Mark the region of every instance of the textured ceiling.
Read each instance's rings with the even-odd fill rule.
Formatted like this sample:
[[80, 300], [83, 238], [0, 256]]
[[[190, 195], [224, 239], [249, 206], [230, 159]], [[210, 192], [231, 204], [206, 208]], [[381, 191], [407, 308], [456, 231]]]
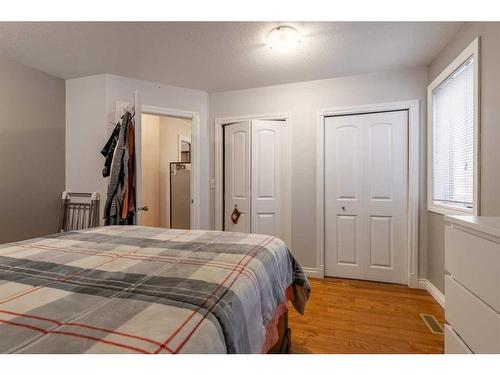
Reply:
[[0, 54], [64, 79], [102, 73], [109, 73], [212, 92], [255, 87], [365, 73], [428, 64], [458, 30], [462, 23], [432, 22], [317, 22], [301, 22], [285, 23], [296, 27], [303, 36], [303, 43], [295, 49], [282, 53], [268, 49], [264, 43], [269, 31], [279, 23], [268, 22], [184, 22], [132, 23], [123, 22], [83, 23], [48, 23], [0, 22]]

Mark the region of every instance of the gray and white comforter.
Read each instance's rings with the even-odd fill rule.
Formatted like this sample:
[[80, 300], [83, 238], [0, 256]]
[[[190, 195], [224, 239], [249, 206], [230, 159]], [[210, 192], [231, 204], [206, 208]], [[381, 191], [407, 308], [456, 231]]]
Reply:
[[286, 302], [286, 290], [291, 284], [294, 290], [294, 305], [302, 314], [310, 292], [310, 284], [282, 240], [269, 236], [215, 231], [191, 231], [133, 226], [111, 226], [82, 231], [63, 233], [16, 243], [0, 245], [0, 353], [260, 353], [265, 340], [267, 324], [272, 320], [278, 306]]

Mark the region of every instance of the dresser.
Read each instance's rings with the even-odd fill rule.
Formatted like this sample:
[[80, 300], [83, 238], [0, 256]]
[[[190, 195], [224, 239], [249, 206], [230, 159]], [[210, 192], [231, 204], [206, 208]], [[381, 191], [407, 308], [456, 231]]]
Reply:
[[456, 216], [445, 216], [445, 317], [446, 321], [445, 330], [445, 353], [463, 354], [468, 353], [500, 353], [500, 217]]

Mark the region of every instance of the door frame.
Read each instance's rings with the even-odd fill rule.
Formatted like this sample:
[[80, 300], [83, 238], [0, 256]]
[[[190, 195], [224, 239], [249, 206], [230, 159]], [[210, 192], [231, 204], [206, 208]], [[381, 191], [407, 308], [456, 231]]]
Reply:
[[[136, 107], [140, 108], [140, 113], [136, 112], [135, 123], [135, 138], [136, 150], [141, 150], [141, 118], [142, 114], [148, 114], [181, 118], [191, 120], [191, 176], [192, 176], [190, 185], [191, 201], [190, 223], [191, 229], [199, 229], [200, 225], [200, 211], [199, 206], [200, 202], [199, 167], [200, 163], [199, 146], [199, 137], [200, 127], [199, 112], [189, 111], [163, 107], [140, 104], [138, 104], [137, 91], [134, 95], [134, 100]], [[140, 203], [141, 185], [137, 183], [140, 179], [141, 163], [141, 152], [136, 152], [136, 186], [137, 205], [141, 204]], [[129, 103], [117, 101], [116, 105], [117, 117], [129, 104]], [[136, 225], [140, 225], [140, 220], [138, 215], [136, 215]]]
[[330, 108], [317, 111], [317, 163], [316, 206], [317, 218], [316, 251], [317, 267], [312, 276], [324, 278], [325, 250], [325, 218], [324, 205], [325, 183], [324, 179], [325, 171], [325, 117], [344, 115], [358, 115], [379, 112], [402, 110], [408, 110], [408, 174], [407, 229], [406, 237], [407, 241], [407, 285], [412, 288], [419, 288], [419, 180], [420, 152], [419, 148], [420, 142], [420, 105], [419, 100], [410, 100], [394, 102]]
[[291, 164], [290, 160], [291, 152], [291, 119], [289, 113], [274, 113], [272, 114], [267, 114], [227, 117], [217, 117], [214, 121], [215, 155], [215, 230], [222, 230], [224, 213], [223, 210], [224, 193], [223, 184], [224, 179], [223, 160], [223, 148], [224, 144], [223, 131], [223, 126], [233, 123], [242, 121], [265, 120], [284, 121], [286, 135], [285, 156], [286, 163], [285, 172], [285, 183], [284, 210], [283, 214], [284, 220], [284, 231], [285, 235], [283, 239], [289, 248], [292, 248], [291, 223]]

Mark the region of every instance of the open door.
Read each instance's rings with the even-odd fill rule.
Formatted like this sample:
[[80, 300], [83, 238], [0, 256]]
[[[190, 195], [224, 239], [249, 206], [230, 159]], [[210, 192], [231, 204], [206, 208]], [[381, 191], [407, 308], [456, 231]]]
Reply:
[[[146, 106], [141, 103], [139, 91], [134, 91], [132, 102], [116, 102], [116, 121], [118, 121], [127, 109], [135, 112], [135, 153], [136, 169], [135, 174], [136, 210], [134, 224], [139, 225], [180, 229], [191, 229], [196, 228], [196, 214], [193, 202], [194, 189], [193, 181], [196, 177], [195, 164], [196, 140], [194, 130], [196, 126], [198, 117], [191, 113], [163, 108]], [[179, 168], [172, 174], [170, 163], [180, 164], [183, 168]], [[172, 225], [171, 210], [175, 219], [179, 219]], [[170, 188], [175, 188], [174, 195], [171, 194]], [[172, 205], [172, 196], [175, 200]]]
[[139, 92], [136, 90], [133, 95], [133, 99], [135, 112], [135, 144], [136, 166], [136, 179], [135, 183], [136, 193], [136, 214], [135, 225], [141, 225], [142, 221], [140, 216], [149, 209], [143, 205], [142, 198], [142, 186], [141, 182], [142, 170], [142, 125], [141, 120], [142, 114], [140, 102], [139, 97]]

